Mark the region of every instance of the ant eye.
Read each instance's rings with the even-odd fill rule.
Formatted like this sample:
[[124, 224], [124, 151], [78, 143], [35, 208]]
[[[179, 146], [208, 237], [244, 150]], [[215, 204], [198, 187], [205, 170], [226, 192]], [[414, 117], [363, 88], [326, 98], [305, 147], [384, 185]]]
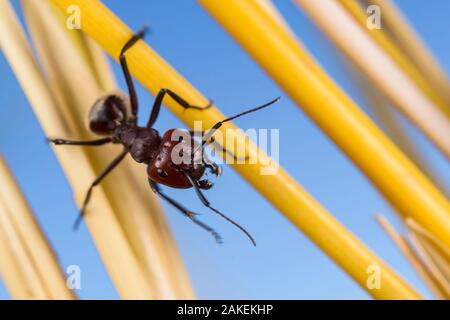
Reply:
[[163, 170], [159, 168], [157, 169], [157, 173], [161, 178], [165, 178], [168, 177], [168, 174]]

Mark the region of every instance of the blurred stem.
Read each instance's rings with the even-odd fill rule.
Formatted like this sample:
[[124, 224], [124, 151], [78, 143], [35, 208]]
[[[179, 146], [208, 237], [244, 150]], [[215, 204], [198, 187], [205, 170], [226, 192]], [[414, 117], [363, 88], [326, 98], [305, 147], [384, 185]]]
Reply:
[[[450, 112], [450, 84], [447, 76], [444, 72], [442, 67], [438, 64], [432, 54], [401, 12], [391, 0], [368, 0], [368, 3], [377, 5], [381, 8], [383, 23], [387, 24], [387, 29], [393, 37], [395, 42], [400, 46], [404, 54], [408, 55], [427, 80], [441, 96], [445, 98], [447, 108], [446, 111], [448, 115]], [[442, 32], [446, 32], [444, 29]]]
[[[358, 2], [354, 0], [340, 0], [339, 2], [352, 15], [362, 28], [393, 60], [434, 103], [434, 105], [438, 108], [448, 117], [450, 117], [450, 110], [449, 106], [445, 100], [445, 97], [441, 97], [439, 93], [425, 77], [421, 72], [418, 67], [401, 49], [397, 47], [396, 43], [387, 35], [383, 28], [379, 30], [377, 29], [370, 30], [366, 25], [368, 17], [366, 13], [362, 9]], [[381, 11], [381, 16], [383, 17], [383, 11]]]
[[3, 202], [3, 208], [9, 216], [4, 218], [6, 224], [10, 226], [9, 231], [15, 234], [10, 234], [11, 240], [20, 242], [16, 250], [11, 251], [19, 256], [20, 249], [26, 257], [23, 257], [21, 261], [25, 261], [30, 264], [29, 268], [33, 268], [33, 272], [40, 281], [45, 289], [47, 299], [74, 299], [74, 294], [66, 287], [66, 281], [55, 255], [37, 222], [34, 217], [20, 189], [1, 156], [0, 157], [0, 179], [2, 182], [0, 185], [0, 198]]
[[421, 171], [425, 173], [442, 192], [448, 195], [450, 191], [446, 183], [437, 172], [434, 171], [427, 159], [421, 152], [419, 146], [412, 141], [406, 127], [401, 123], [397, 117], [399, 116], [385, 100], [376, 93], [362, 74], [351, 65], [347, 63], [345, 63], [355, 85], [361, 89], [367, 106], [372, 114], [380, 123], [386, 132], [401, 149], [417, 166]]
[[412, 246], [408, 242], [404, 237], [397, 233], [393, 226], [381, 215], [377, 214], [375, 217], [377, 221], [380, 225], [384, 231], [389, 237], [408, 261], [433, 294], [435, 296], [440, 299], [445, 299], [445, 295], [440, 285], [436, 281], [436, 280], [432, 275], [428, 267], [421, 259], [417, 254]]
[[[336, 1], [318, 1], [296, 0], [296, 2], [328, 37], [367, 77], [378, 91], [385, 96], [393, 106], [407, 117], [446, 157], [450, 159], [450, 119], [435, 105], [397, 65], [355, 21], [347, 13]], [[333, 19], [328, 18], [333, 15]]]
[[[8, 1], [0, 1], [0, 45], [6, 57], [46, 134], [50, 136], [73, 133], [66, 125], [55, 99], [48, 87], [48, 82], [43, 76], [34, 58], [18, 21]], [[88, 215], [86, 219], [94, 241], [116, 288], [122, 298], [127, 299], [150, 299], [156, 296], [149, 285], [143, 272], [123, 231], [114, 214], [113, 209], [109, 203], [102, 187], [98, 187], [90, 205], [98, 214]], [[96, 175], [92, 169], [91, 165], [83, 149], [79, 148], [55, 148], [55, 152], [64, 169], [66, 175], [78, 199], [84, 196], [87, 186], [94, 180]]]

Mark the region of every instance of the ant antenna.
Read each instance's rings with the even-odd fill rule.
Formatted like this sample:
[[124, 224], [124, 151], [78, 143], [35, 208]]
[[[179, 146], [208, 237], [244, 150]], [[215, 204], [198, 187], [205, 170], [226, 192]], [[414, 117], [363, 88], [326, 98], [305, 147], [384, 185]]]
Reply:
[[259, 110], [267, 107], [279, 101], [281, 97], [277, 97], [277, 98], [261, 106], [245, 111], [240, 113], [236, 115], [221, 121], [219, 122], [222, 123], [227, 122], [242, 116]]
[[256, 246], [256, 242], [249, 232], [243, 227], [238, 224], [238, 223], [234, 221], [230, 218], [225, 215], [218, 210], [208, 205], [207, 207], [217, 214], [241, 230], [250, 240], [254, 246]]
[[221, 127], [223, 123], [230, 121], [242, 116], [259, 110], [267, 107], [279, 101], [281, 97], [277, 97], [277, 98], [261, 106], [242, 112], [229, 118], [227, 118], [215, 124], [203, 137], [202, 142], [202, 146], [204, 146], [211, 138], [215, 132], [215, 131]]
[[197, 195], [202, 203], [211, 210], [232, 224], [242, 231], [250, 240], [255, 247], [256, 243], [254, 239], [246, 229], [241, 226], [236, 222], [219, 211], [211, 206], [210, 203], [203, 194], [199, 187], [197, 182], [185, 171], [183, 171], [183, 172], [190, 183], [193, 187]]

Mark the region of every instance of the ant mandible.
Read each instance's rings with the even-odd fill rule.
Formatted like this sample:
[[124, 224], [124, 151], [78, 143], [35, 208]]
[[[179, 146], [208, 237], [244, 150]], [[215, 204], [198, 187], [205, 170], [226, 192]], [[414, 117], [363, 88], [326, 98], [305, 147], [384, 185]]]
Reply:
[[[93, 190], [125, 157], [129, 153], [136, 162], [147, 164], [148, 183], [153, 191], [172, 205], [196, 224], [212, 234], [218, 243], [222, 242], [220, 235], [212, 228], [195, 218], [196, 214], [184, 207], [161, 191], [159, 184], [165, 185], [173, 188], [193, 188], [202, 203], [211, 210], [231, 223], [244, 232], [254, 245], [256, 244], [252, 236], [241, 226], [210, 205], [210, 203], [201, 191], [212, 187], [212, 183], [205, 179], [201, 179], [206, 169], [217, 176], [222, 172], [217, 164], [206, 160], [203, 155], [203, 147], [207, 144], [213, 142], [212, 137], [215, 131], [220, 128], [223, 123], [266, 107], [276, 102], [278, 98], [262, 106], [248, 110], [216, 123], [203, 137], [200, 144], [194, 140], [195, 132], [190, 132], [187, 140], [183, 131], [176, 129], [170, 129], [161, 137], [158, 131], [153, 128], [161, 108], [163, 98], [167, 94], [185, 109], [193, 109], [204, 110], [212, 106], [211, 102], [205, 107], [191, 105], [173, 91], [164, 88], [160, 90], [155, 99], [149, 120], [144, 128], [137, 125], [138, 100], [126, 59], [125, 54], [136, 42], [144, 37], [146, 28], [133, 35], [123, 47], [119, 55], [119, 59], [126, 81], [129, 93], [129, 103], [131, 107], [131, 115], [127, 107], [128, 103], [124, 98], [117, 94], [110, 94], [101, 98], [94, 103], [89, 114], [89, 129], [96, 134], [108, 137], [87, 141], [77, 141], [61, 139], [48, 139], [56, 145], [99, 146], [110, 143], [122, 144], [124, 149], [100, 174], [91, 184], [86, 195], [73, 229], [77, 229], [83, 218]], [[171, 155], [176, 146], [180, 154], [184, 153], [195, 159], [201, 157], [201, 161], [177, 164], [173, 160]], [[175, 135], [177, 139], [173, 139]]]

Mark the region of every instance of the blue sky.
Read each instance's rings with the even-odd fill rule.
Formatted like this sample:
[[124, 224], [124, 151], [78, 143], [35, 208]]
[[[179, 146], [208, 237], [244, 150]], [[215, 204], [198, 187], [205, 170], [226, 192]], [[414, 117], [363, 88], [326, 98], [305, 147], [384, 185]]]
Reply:
[[[353, 165], [236, 43], [214, 21], [195, 1], [176, 0], [164, 1], [136, 1], [104, 0], [103, 2], [134, 30], [149, 24], [153, 32], [145, 40], [207, 97], [211, 97], [226, 115], [232, 115], [278, 96], [282, 97], [275, 110], [269, 109], [238, 120], [236, 124], [242, 128], [280, 128], [280, 163], [294, 178], [342, 223], [422, 293], [430, 295], [411, 268], [374, 221], [373, 213], [385, 213], [392, 222], [397, 223], [392, 210], [370, 183]], [[164, 204], [169, 222], [199, 298], [272, 299], [368, 299], [368, 295], [230, 168], [224, 167], [223, 175], [207, 194], [213, 204], [248, 228], [259, 244], [254, 249], [244, 237], [229, 224], [207, 213], [192, 191], [168, 190], [171, 195], [195, 211], [204, 212], [203, 218], [223, 235], [225, 243], [220, 247], [206, 234], [193, 225], [172, 208]], [[44, 134], [4, 57], [0, 54], [0, 105], [0, 117], [3, 121], [0, 127], [0, 149], [17, 178], [39, 221], [59, 256], [62, 266], [79, 265], [82, 271], [82, 289], [77, 292], [81, 298], [96, 298], [113, 299], [118, 297], [84, 226], [77, 234], [70, 230], [77, 213], [70, 188], [49, 146], [44, 143]], [[306, 17], [288, 0], [280, 0], [275, 3], [294, 31], [333, 79], [364, 109], [364, 102], [342, 63], [342, 57]], [[443, 0], [404, 0], [396, 1], [448, 73], [450, 69], [450, 40], [447, 32], [450, 28], [450, 2]], [[444, 180], [450, 181], [449, 165], [414, 128], [410, 128], [412, 135]], [[164, 108], [155, 127], [160, 131], [184, 126]], [[154, 97], [138, 86], [142, 119], [147, 117]], [[120, 69], [114, 63], [114, 69], [121, 87], [125, 88]], [[7, 299], [8, 295], [0, 282], [0, 299]], [[12, 1], [17, 9], [20, 1]], [[141, 178], [146, 179], [144, 166]]]

